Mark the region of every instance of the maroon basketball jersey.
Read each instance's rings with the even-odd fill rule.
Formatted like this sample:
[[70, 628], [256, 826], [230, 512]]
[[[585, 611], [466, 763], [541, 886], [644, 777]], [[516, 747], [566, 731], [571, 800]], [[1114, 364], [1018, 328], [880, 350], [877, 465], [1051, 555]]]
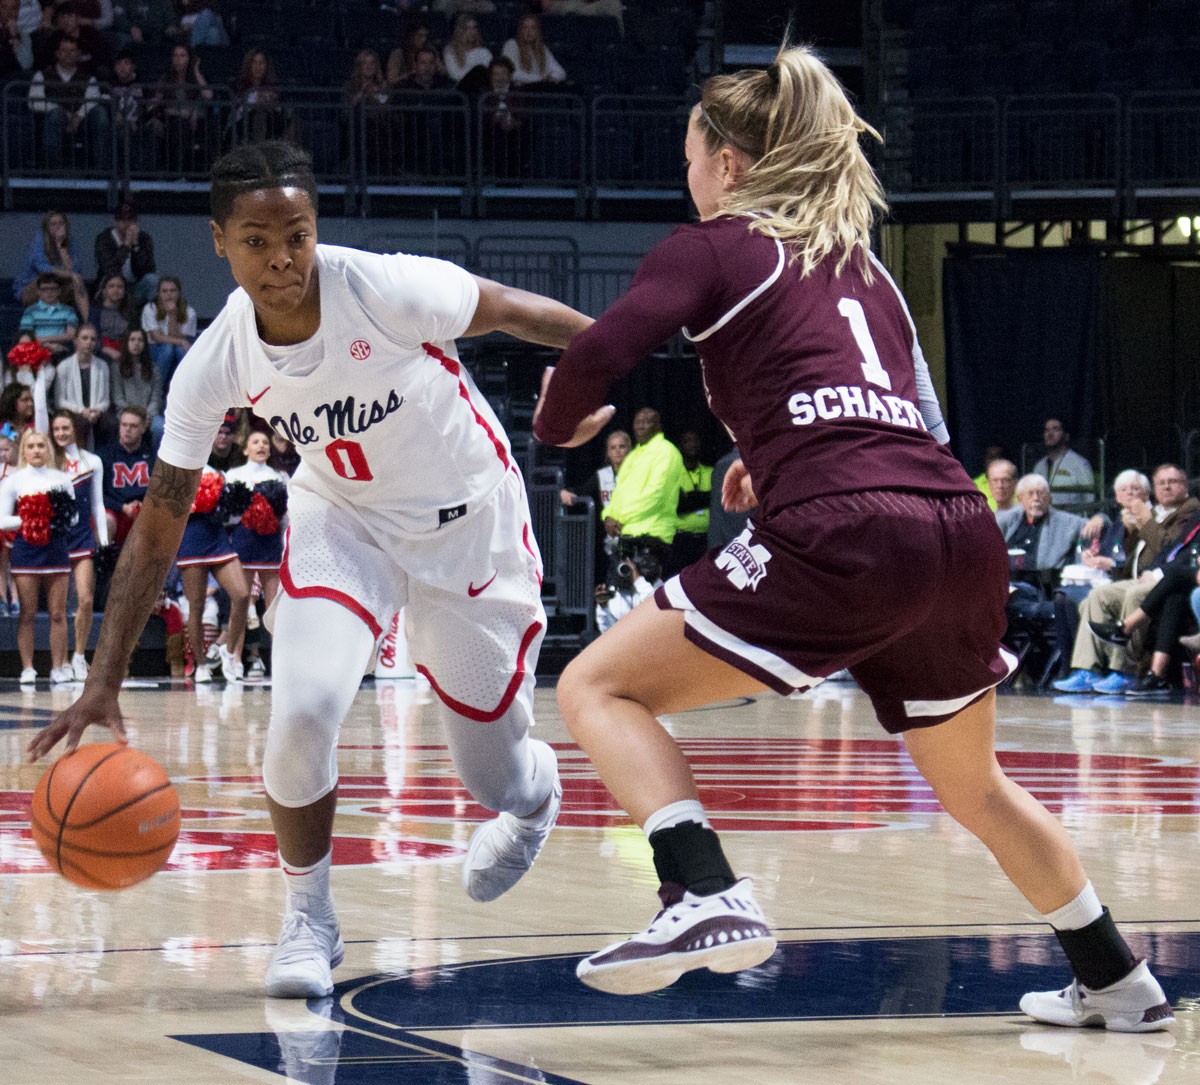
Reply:
[[749, 230], [746, 218], [723, 217], [676, 229], [647, 255], [626, 294], [564, 352], [535, 433], [548, 444], [568, 439], [581, 418], [604, 402], [610, 385], [681, 328], [699, 350], [710, 406], [737, 442], [765, 514], [822, 495], [884, 489], [941, 494], [976, 493], [963, 467], [929, 430], [943, 428], [931, 388], [919, 398], [915, 333], [903, 300], [882, 266], [873, 261], [870, 284], [853, 264], [835, 274], [836, 257], [828, 258], [805, 278], [788, 259], [785, 247], [771, 237]]

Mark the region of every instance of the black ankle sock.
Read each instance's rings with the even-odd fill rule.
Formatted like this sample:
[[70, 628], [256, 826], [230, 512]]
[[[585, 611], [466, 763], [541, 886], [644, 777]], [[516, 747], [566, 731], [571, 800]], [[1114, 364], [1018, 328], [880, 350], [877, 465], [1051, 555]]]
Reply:
[[1056, 935], [1070, 962], [1074, 974], [1083, 985], [1094, 990], [1109, 986], [1125, 977], [1136, 967], [1137, 961], [1116, 926], [1107, 908], [1104, 908], [1100, 917], [1085, 927], [1073, 930], [1055, 930]]
[[724, 854], [717, 833], [694, 822], [685, 822], [653, 833], [650, 837], [656, 871], [662, 883], [678, 883], [697, 896], [712, 895], [730, 887], [737, 881]]

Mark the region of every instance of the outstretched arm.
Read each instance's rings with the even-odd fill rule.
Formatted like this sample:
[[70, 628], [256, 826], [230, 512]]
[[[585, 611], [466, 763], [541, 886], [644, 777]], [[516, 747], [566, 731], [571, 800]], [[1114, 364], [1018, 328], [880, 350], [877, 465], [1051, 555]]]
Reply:
[[76, 747], [84, 731], [93, 724], [109, 726], [118, 740], [124, 740], [124, 729], [116, 697], [127, 672], [130, 658], [177, 554], [202, 471], [182, 469], [159, 459], [154, 469], [143, 507], [123, 548], [114, 576], [93, 662], [83, 692], [78, 701], [35, 736], [28, 748], [29, 760], [38, 760], [66, 736], [68, 752]]
[[473, 275], [479, 289], [479, 299], [474, 316], [465, 333], [469, 337], [483, 335], [493, 331], [501, 331], [528, 342], [565, 349], [575, 335], [595, 322], [591, 318], [555, 300]]

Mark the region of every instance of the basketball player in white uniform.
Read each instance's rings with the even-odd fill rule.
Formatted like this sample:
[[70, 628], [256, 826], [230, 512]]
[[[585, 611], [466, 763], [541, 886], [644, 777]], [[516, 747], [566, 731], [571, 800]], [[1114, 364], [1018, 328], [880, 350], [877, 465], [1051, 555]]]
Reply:
[[123, 735], [117, 695], [133, 646], [171, 565], [211, 442], [229, 406], [249, 406], [296, 445], [302, 461], [289, 490], [290, 527], [273, 624], [274, 697], [262, 771], [289, 897], [279, 944], [266, 973], [266, 993], [279, 998], [328, 995], [343, 949], [329, 888], [332, 828], [337, 792], [336, 737], [375, 645], [394, 613], [405, 606], [412, 658], [438, 695], [456, 770], [477, 801], [501, 814], [475, 831], [464, 866], [463, 883], [473, 900], [492, 900], [514, 885], [535, 859], [557, 816], [561, 795], [555, 756], [547, 744], [529, 739], [535, 664], [546, 622], [540, 601], [540, 560], [529, 523], [523, 483], [502, 428], [454, 354], [454, 338], [502, 330], [537, 343], [562, 347], [591, 320], [557, 302], [479, 278], [440, 260], [366, 253], [316, 244], [316, 191], [308, 155], [290, 144], [275, 142], [237, 148], [212, 166], [212, 230], [217, 254], [228, 260], [239, 287], [174, 375], [163, 440], [145, 504], [122, 554], [89, 680], [80, 699], [32, 741], [29, 754], [41, 757], [65, 734], [72, 748], [87, 725], [104, 724]]

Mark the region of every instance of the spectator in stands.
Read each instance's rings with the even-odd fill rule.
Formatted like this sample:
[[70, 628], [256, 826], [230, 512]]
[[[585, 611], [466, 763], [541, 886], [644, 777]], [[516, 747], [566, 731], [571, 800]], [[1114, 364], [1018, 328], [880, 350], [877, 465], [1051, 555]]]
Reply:
[[32, 335], [58, 359], [70, 352], [80, 320], [74, 308], [59, 301], [62, 289], [60, 280], [55, 274], [47, 272], [39, 275], [36, 282], [38, 300], [24, 310], [19, 325], [21, 331]]
[[998, 513], [1016, 507], [1016, 489], [1018, 478], [1017, 466], [1011, 461], [1002, 457], [993, 460], [988, 466], [986, 473], [987, 494], [989, 506]]
[[0, 0], [0, 84], [12, 79], [23, 78], [33, 68], [33, 55], [30, 33], [20, 26], [20, 0]]
[[18, 593], [20, 609], [17, 639], [22, 668], [20, 683], [29, 686], [37, 680], [34, 668], [35, 624], [41, 587], [45, 585], [47, 610], [50, 622], [51, 685], [71, 683], [75, 677], [67, 661], [68, 641], [66, 610], [70, 571], [67, 535], [62, 532], [39, 530], [22, 511], [21, 498], [63, 490], [73, 501], [74, 491], [71, 478], [53, 467], [51, 442], [45, 433], [30, 428], [22, 435], [19, 457], [21, 466], [0, 484], [0, 529], [18, 532], [12, 545], [11, 574]]
[[1187, 494], [1187, 477], [1175, 464], [1162, 464], [1154, 471], [1153, 484], [1156, 503], [1152, 509], [1146, 501], [1128, 500], [1120, 514], [1126, 530], [1125, 545], [1127, 559], [1124, 565], [1113, 573], [1113, 582], [1094, 586], [1078, 609], [1080, 619], [1071, 657], [1072, 674], [1054, 685], [1059, 692], [1080, 693], [1123, 694], [1136, 685], [1137, 655], [1141, 646], [1136, 640], [1131, 646], [1111, 645], [1092, 634], [1094, 626], [1123, 622], [1135, 612], [1158, 580], [1160, 570], [1200, 514], [1200, 502]]
[[300, 457], [293, 443], [285, 437], [272, 431], [271, 435], [271, 452], [268, 461], [268, 465], [290, 476], [294, 474], [299, 465]]
[[632, 441], [628, 433], [622, 430], [616, 430], [608, 435], [605, 445], [605, 465], [599, 468], [588, 480], [586, 485], [578, 488], [578, 493], [569, 489], [563, 489], [560, 493], [560, 500], [564, 506], [569, 507], [575, 503], [579, 496], [591, 497], [598, 511], [607, 506], [611, 498], [621, 466], [631, 449]]
[[415, 57], [415, 66], [411, 73], [402, 79], [395, 85], [395, 89], [402, 91], [441, 91], [454, 89], [455, 82], [442, 72], [436, 50], [428, 45], [418, 50]]
[[1175, 646], [1192, 617], [1189, 601], [1200, 584], [1200, 517], [1196, 517], [1181, 541], [1171, 548], [1158, 571], [1160, 576], [1137, 608], [1119, 622], [1093, 623], [1090, 630], [1102, 641], [1119, 646], [1127, 645], [1136, 631], [1151, 625], [1152, 653], [1149, 668], [1132, 687], [1121, 691], [1131, 697], [1170, 695], [1172, 687], [1167, 675]]
[[736, 445], [723, 456], [719, 458], [713, 468], [708, 537], [708, 548], [723, 548], [740, 535], [749, 520], [749, 511], [726, 510], [722, 496], [725, 477], [730, 467], [741, 458]]
[[515, 36], [504, 43], [502, 54], [511, 61], [514, 67], [512, 82], [518, 86], [541, 83], [560, 83], [566, 81], [567, 73], [546, 46], [542, 36], [540, 20], [536, 14], [526, 14], [518, 20]]
[[100, 352], [110, 361], [115, 361], [120, 355], [122, 343], [129, 327], [131, 311], [125, 280], [119, 272], [101, 278], [92, 313], [100, 338]]
[[268, 139], [287, 138], [291, 120], [281, 104], [275, 67], [268, 53], [259, 47], [246, 51], [233, 86], [236, 103], [233, 115], [233, 122], [239, 142], [261, 142]]
[[242, 466], [246, 463], [246, 456], [242, 446], [238, 439], [238, 420], [235, 412], [229, 412], [220, 426], [214, 439], [207, 465], [223, 474], [231, 469]]
[[1033, 473], [1040, 475], [1048, 481], [1054, 502], [1061, 508], [1089, 503], [1095, 499], [1095, 481], [1092, 466], [1084, 457], [1070, 448], [1070, 436], [1061, 421], [1055, 418], [1048, 418], [1044, 424], [1043, 437], [1046, 455], [1034, 465]]
[[1004, 457], [1004, 449], [999, 445], [990, 445], [985, 449], [984, 458], [984, 470], [972, 480], [979, 491], [985, 495], [993, 512], [997, 510], [987, 485], [987, 468], [995, 460]]
[[427, 24], [421, 23], [408, 29], [401, 45], [390, 52], [386, 66], [386, 81], [389, 86], [395, 88], [415, 72], [417, 65], [417, 55], [420, 50], [427, 48], [433, 49], [436, 61], [436, 68], [439, 74], [446, 76], [446, 71], [439, 51], [432, 42], [430, 29]]
[[522, 124], [518, 109], [514, 108], [515, 96], [511, 94], [512, 63], [507, 57], [497, 56], [488, 63], [488, 93], [481, 99], [483, 144], [481, 149], [485, 172], [502, 179], [516, 179], [524, 174], [524, 143], [521, 132]]
[[171, 377], [197, 335], [197, 318], [195, 310], [188, 304], [182, 292], [182, 284], [178, 277], [170, 275], [161, 277], [154, 300], [146, 304], [142, 311], [141, 326], [147, 334], [151, 356], [161, 375], [164, 390], [168, 390]]
[[145, 411], [148, 421], [151, 446], [156, 451], [161, 438], [164, 425], [162, 375], [150, 356], [145, 332], [140, 328], [132, 328], [125, 337], [118, 359], [110, 366], [110, 384], [113, 420], [130, 406]]
[[701, 441], [699, 434], [693, 430], [686, 430], [680, 437], [678, 447], [682, 457], [684, 473], [682, 477], [678, 508], [679, 516], [675, 538], [672, 544], [672, 563], [675, 568], [681, 569], [702, 557], [708, 549], [707, 539], [712, 491], [713, 467], [700, 463]]
[[136, 407], [126, 407], [119, 416], [117, 441], [101, 449], [99, 454], [104, 466], [103, 491], [107, 519], [108, 537], [118, 545], [122, 544], [141, 508], [148, 487], [155, 456], [144, 440], [148, 425], [146, 411]]
[[608, 17], [614, 18], [623, 34], [623, 0], [540, 0], [541, 13], [549, 15], [574, 15]]
[[173, 172], [185, 172], [206, 167], [210, 136], [209, 105], [214, 95], [202, 72], [199, 59], [187, 45], [177, 44], [172, 48], [168, 68], [157, 85], [148, 124], [156, 138], [166, 144], [166, 168]]
[[44, 69], [56, 61], [59, 43], [64, 39], [72, 41], [78, 49], [77, 61], [82, 69], [99, 79], [107, 78], [112, 62], [112, 49], [106, 36], [93, 26], [86, 25], [80, 18], [75, 0], [61, 0], [53, 5], [49, 28], [43, 27], [32, 35], [35, 68]]
[[1023, 636], [1040, 638], [1053, 621], [1054, 609], [1052, 595], [1062, 569], [1072, 560], [1087, 521], [1082, 516], [1052, 508], [1052, 493], [1045, 479], [1036, 474], [1028, 474], [1018, 481], [1016, 490], [1019, 507], [997, 513], [996, 518], [1010, 553], [1010, 595], [1007, 603], [1008, 629], [1005, 639], [1014, 648]]
[[19, 445], [20, 434], [34, 425], [35, 407], [32, 390], [26, 385], [14, 382], [5, 386], [0, 395], [0, 431], [11, 431]]
[[191, 46], [216, 46], [227, 47], [230, 43], [229, 35], [222, 18], [218, 0], [177, 0], [180, 10], [179, 24]]
[[478, 92], [486, 88], [488, 79], [487, 73], [493, 54], [483, 43], [477, 19], [469, 13], [460, 13], [455, 20], [450, 41], [443, 51], [443, 60], [447, 74], [461, 89], [468, 93]]
[[95, 326], [85, 323], [78, 328], [74, 341], [75, 351], [56, 366], [55, 405], [57, 410], [69, 410], [78, 417], [77, 431], [79, 440], [84, 447], [103, 446], [111, 440], [111, 431], [105, 429], [103, 419], [110, 406], [109, 369], [106, 359], [96, 355], [99, 338]]
[[117, 139], [119, 155], [128, 157], [131, 168], [135, 170], [145, 169], [149, 163], [150, 149], [145, 124], [146, 90], [140, 80], [132, 50], [128, 46], [116, 54], [107, 95]]
[[176, 14], [171, 0], [124, 0], [119, 9], [115, 13], [113, 27], [115, 39], [122, 44], [129, 42], [156, 48], [166, 45], [171, 30], [177, 29]]
[[659, 411], [645, 406], [635, 413], [632, 426], [635, 445], [626, 458], [609, 504], [603, 511], [605, 531], [610, 538], [619, 538], [621, 543], [643, 547], [657, 558], [664, 575], [668, 575], [670, 548], [676, 533], [678, 503], [684, 472], [683, 461], [678, 448], [663, 436]]
[[89, 308], [86, 288], [81, 271], [82, 266], [81, 255], [77, 244], [71, 236], [69, 220], [62, 211], [49, 211], [42, 218], [39, 232], [31, 240], [24, 262], [13, 281], [14, 295], [24, 307], [44, 298], [40, 289], [39, 276], [51, 273], [60, 284], [60, 302], [73, 308], [81, 319], [87, 319]]
[[348, 138], [350, 142], [357, 140], [360, 130], [363, 135], [367, 170], [378, 174], [391, 166], [391, 114], [385, 109], [389, 96], [378, 52], [372, 49], [362, 49], [356, 54], [349, 77], [343, 87], [343, 103], [349, 109]]
[[99, 279], [104, 280], [113, 275], [120, 275], [127, 286], [131, 304], [141, 308], [156, 295], [158, 279], [153, 237], [140, 228], [136, 206], [124, 200], [114, 210], [113, 225], [103, 230], [97, 235], [94, 245]]
[[[102, 166], [109, 161], [111, 130], [108, 112], [102, 103], [100, 88], [96, 78], [80, 65], [78, 45], [71, 38], [59, 37], [52, 62], [33, 76], [28, 94], [29, 107], [39, 121], [45, 164], [52, 169], [62, 168], [65, 159], [76, 165]], [[83, 139], [82, 149], [77, 145]]]

